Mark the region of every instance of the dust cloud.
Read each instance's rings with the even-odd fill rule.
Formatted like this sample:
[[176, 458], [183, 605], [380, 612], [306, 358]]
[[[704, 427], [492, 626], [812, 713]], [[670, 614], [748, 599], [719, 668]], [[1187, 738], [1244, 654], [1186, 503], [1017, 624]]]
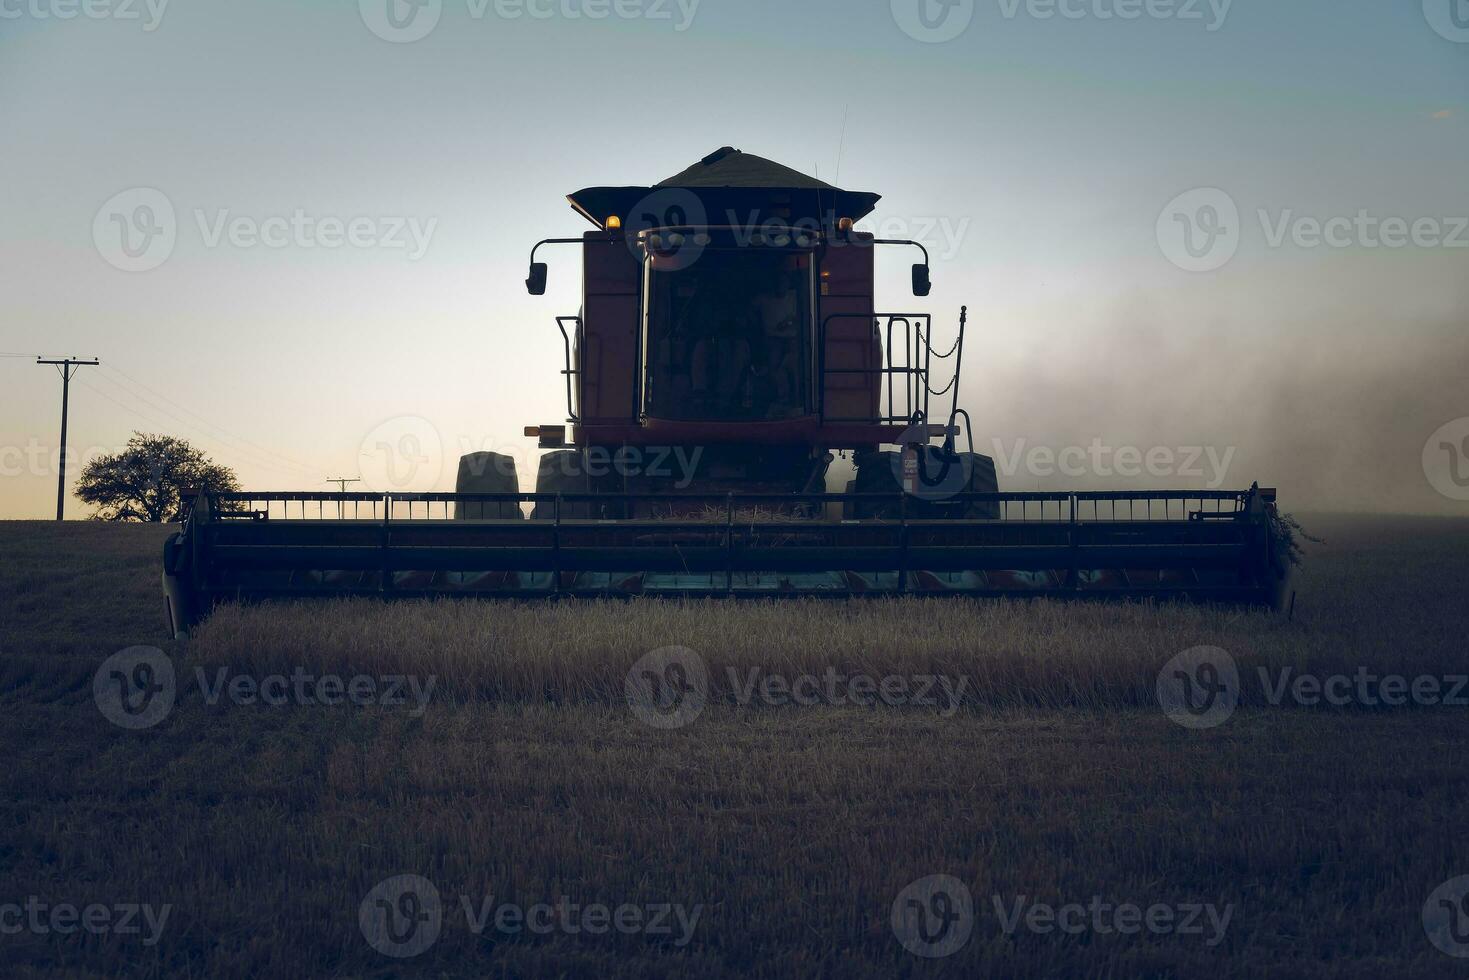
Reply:
[[1001, 490], [1054, 490], [1224, 487], [1275, 486], [1285, 510], [1469, 514], [1469, 505], [1435, 491], [1424, 471], [1424, 446], [1441, 424], [1469, 415], [1469, 316], [1400, 318], [1388, 327], [1369, 322], [1291, 322], [1288, 318], [1243, 329], [1208, 324], [1172, 329], [1152, 312], [1139, 312], [1089, 330], [1062, 326], [1032, 330], [1008, 357], [973, 346], [966, 362], [963, 402], [973, 416], [975, 450], [996, 457]]

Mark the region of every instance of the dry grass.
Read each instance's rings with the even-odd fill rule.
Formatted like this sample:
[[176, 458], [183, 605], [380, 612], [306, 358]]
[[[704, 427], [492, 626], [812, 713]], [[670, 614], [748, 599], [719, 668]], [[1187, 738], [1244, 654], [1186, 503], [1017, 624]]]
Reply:
[[836, 670], [877, 676], [924, 673], [967, 676], [977, 704], [1116, 706], [1149, 700], [1156, 671], [1177, 649], [1181, 633], [1213, 641], [1272, 638], [1271, 649], [1286, 650], [1303, 632], [1259, 613], [1231, 620], [1235, 612], [1124, 607], [1005, 604], [970, 600], [898, 600], [888, 598], [834, 605], [825, 601], [753, 602], [647, 600], [550, 603], [537, 606], [449, 601], [395, 603], [348, 601], [319, 606], [284, 604], [266, 610], [226, 608], [199, 630], [191, 651], [202, 662], [235, 664], [263, 672], [303, 664], [315, 671], [410, 671], [435, 675], [445, 693], [498, 700], [620, 702], [628, 667], [653, 648], [676, 645], [693, 649], [709, 663], [714, 693], [728, 695], [727, 672], [755, 667], [787, 676]]
[[[10, 763], [0, 775], [0, 899], [173, 903], [165, 940], [148, 949], [122, 937], [0, 936], [0, 973], [23, 976], [1007, 976], [1462, 976], [1462, 965], [1428, 945], [1418, 915], [1430, 889], [1469, 868], [1460, 817], [1469, 798], [1469, 718], [1463, 708], [1356, 711], [1246, 708], [1218, 729], [1190, 733], [1162, 717], [1151, 697], [1157, 666], [1182, 647], [1216, 642], [1247, 662], [1291, 662], [1314, 669], [1464, 670], [1469, 524], [1445, 521], [1308, 520], [1329, 542], [1312, 552], [1294, 622], [1214, 610], [981, 603], [544, 605], [354, 605], [224, 610], [187, 646], [166, 642], [156, 591], [156, 536], [137, 529], [0, 525], [0, 649], [6, 658], [0, 732]], [[697, 648], [713, 665], [750, 664], [788, 672], [828, 666], [965, 673], [982, 696], [951, 719], [925, 709], [761, 708], [715, 703], [687, 728], [663, 732], [637, 722], [622, 702], [622, 671], [647, 648], [672, 643]], [[91, 703], [91, 673], [109, 652], [136, 642], [164, 646], [184, 667], [437, 672], [450, 693], [419, 718], [395, 709], [207, 705], [191, 691], [161, 726], [136, 734], [109, 726]], [[431, 877], [457, 910], [457, 897], [704, 904], [695, 938], [685, 949], [642, 937], [475, 937], [453, 916], [435, 947], [410, 962], [389, 961], [368, 947], [357, 928], [357, 904], [377, 880], [406, 871]], [[988, 904], [992, 894], [1049, 901], [1215, 902], [1236, 907], [1225, 942], [1211, 949], [1195, 937], [1003, 934]], [[966, 880], [981, 906], [973, 940], [949, 959], [921, 961], [900, 949], [886, 921], [895, 894], [913, 879], [941, 871]]]

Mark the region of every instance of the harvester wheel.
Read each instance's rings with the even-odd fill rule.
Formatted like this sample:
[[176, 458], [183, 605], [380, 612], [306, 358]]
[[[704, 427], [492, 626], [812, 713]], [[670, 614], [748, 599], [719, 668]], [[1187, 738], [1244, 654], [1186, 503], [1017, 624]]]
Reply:
[[[456, 483], [456, 493], [520, 493], [514, 458], [508, 455], [490, 452], [475, 452], [460, 457]], [[494, 501], [476, 502], [456, 502], [454, 518], [459, 520], [472, 519], [517, 519], [523, 517], [519, 504], [512, 501]]]
[[[971, 461], [970, 492], [998, 493], [997, 473], [993, 458], [983, 454], [971, 453], [966, 455]], [[999, 501], [974, 501], [965, 508], [964, 516], [968, 518], [985, 519], [999, 519], [1001, 508]]]
[[[998, 519], [1000, 515], [999, 501], [956, 500], [952, 496], [962, 492], [977, 493], [993, 493], [998, 491], [996, 468], [992, 458], [979, 453], [959, 452], [949, 461], [947, 478], [942, 480], [940, 486], [926, 495], [920, 494], [917, 502], [910, 502], [909, 511], [912, 516], [931, 519]], [[936, 474], [943, 461], [939, 448], [929, 447], [928, 472]]]
[[[900, 454], [893, 451], [880, 451], [861, 455], [856, 460], [856, 478], [848, 484], [849, 492], [860, 494], [897, 494], [902, 491], [898, 478]], [[903, 508], [897, 499], [887, 501], [851, 501], [847, 509], [848, 519], [898, 519]]]
[[[905, 511], [910, 519], [999, 519], [1000, 505], [995, 501], [953, 501], [948, 494], [963, 492], [998, 492], [996, 466], [992, 458], [979, 453], [957, 453], [958, 461], [950, 462], [948, 471], [959, 477], [959, 482], [946, 481], [943, 487], [908, 497]], [[901, 453], [894, 451], [882, 451], [865, 455], [857, 460], [856, 480], [848, 485], [848, 492], [893, 494], [900, 493]], [[896, 501], [888, 502], [854, 502], [843, 509], [847, 519], [898, 519], [904, 508]], [[938, 447], [928, 447], [927, 471], [936, 474], [943, 461]], [[961, 476], [966, 471], [969, 476], [966, 483]], [[953, 466], [964, 467], [955, 472]]]
[[[548, 452], [540, 456], [536, 486], [536, 494], [580, 494], [610, 492], [604, 480], [597, 480], [588, 475], [585, 458], [579, 450], [567, 449]], [[560, 515], [563, 519], [615, 519], [620, 517], [621, 504], [584, 500], [561, 502]], [[555, 513], [555, 503], [547, 501], [535, 503], [532, 513], [532, 520], [553, 520]]]

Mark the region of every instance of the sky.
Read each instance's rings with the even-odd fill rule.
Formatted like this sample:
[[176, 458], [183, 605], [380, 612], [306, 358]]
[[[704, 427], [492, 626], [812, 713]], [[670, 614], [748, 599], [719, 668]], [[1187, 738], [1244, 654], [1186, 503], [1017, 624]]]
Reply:
[[[451, 489], [460, 453], [495, 448], [533, 472], [536, 450], [521, 429], [565, 416], [556, 316], [577, 311], [580, 274], [572, 251], [551, 252], [547, 295], [528, 297], [522, 283], [531, 244], [589, 228], [564, 199], [582, 186], [655, 183], [727, 144], [884, 199], [863, 227], [924, 240], [933, 256], [933, 295], [919, 301], [907, 291], [907, 255], [879, 256], [879, 309], [932, 311], [940, 335], [970, 310], [962, 402], [974, 419], [976, 448], [999, 459], [1001, 489], [1279, 485], [1286, 509], [1469, 513], [1469, 405], [1469, 0], [875, 0], [297, 0], [0, 0], [0, 518], [45, 518], [54, 512], [61, 383], [34, 355], [99, 357], [71, 383], [70, 476], [87, 457], [119, 449], [135, 429], [186, 437], [257, 489], [329, 489], [328, 478], [361, 478], [366, 489]], [[1126, 448], [1155, 453], [1156, 473], [1125, 465]], [[408, 452], [416, 465], [406, 478], [385, 446]]]

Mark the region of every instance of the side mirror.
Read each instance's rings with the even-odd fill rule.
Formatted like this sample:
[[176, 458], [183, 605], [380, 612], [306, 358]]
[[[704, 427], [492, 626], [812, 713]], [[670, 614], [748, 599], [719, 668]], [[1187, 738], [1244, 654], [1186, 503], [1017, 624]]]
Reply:
[[524, 281], [529, 294], [539, 296], [545, 293], [547, 278], [547, 264], [534, 262], [530, 265], [528, 278]]
[[912, 266], [912, 291], [915, 296], [922, 297], [928, 296], [931, 290], [930, 271], [928, 265], [921, 263], [917, 263]]

